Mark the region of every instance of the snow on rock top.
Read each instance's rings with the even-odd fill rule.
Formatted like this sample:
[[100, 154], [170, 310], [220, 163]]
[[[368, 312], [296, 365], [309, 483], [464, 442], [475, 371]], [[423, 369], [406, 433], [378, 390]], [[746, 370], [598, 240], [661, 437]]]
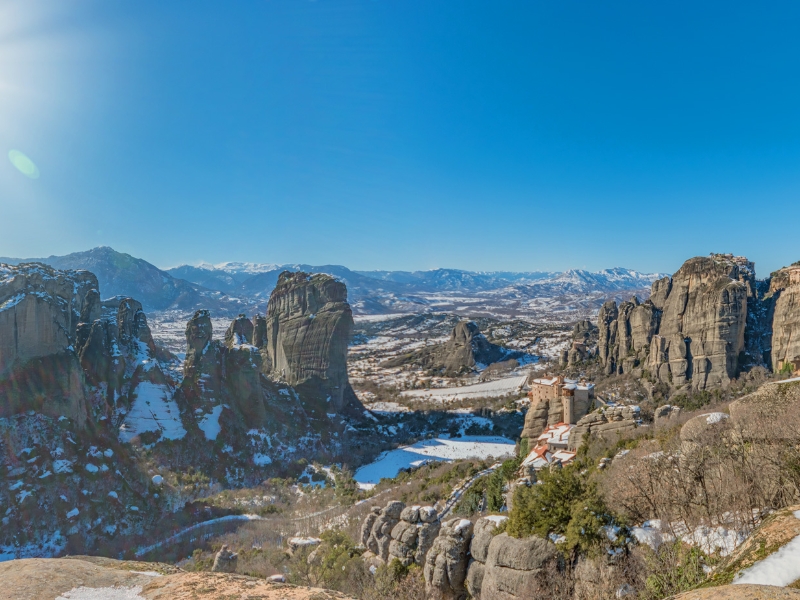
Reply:
[[472, 526], [472, 522], [467, 519], [461, 519], [456, 525], [454, 529], [455, 533], [459, 534], [465, 531], [468, 531]]
[[499, 525], [506, 521], [509, 517], [508, 516], [498, 515], [489, 515], [485, 517], [484, 518], [493, 522], [497, 525]]
[[724, 420], [729, 418], [728, 414], [720, 412], [713, 412], [715, 413], [710, 413], [706, 415], [706, 421], [708, 425], [720, 423]]
[[82, 586], [73, 589], [57, 597], [55, 600], [145, 600], [140, 594], [142, 590], [141, 586], [129, 587], [116, 586], [110, 587], [90, 588]]
[[[777, 551], [737, 574], [733, 584], [753, 584], [785, 587], [800, 579], [800, 535], [795, 537]], [[800, 511], [794, 511], [794, 517], [800, 519]]]

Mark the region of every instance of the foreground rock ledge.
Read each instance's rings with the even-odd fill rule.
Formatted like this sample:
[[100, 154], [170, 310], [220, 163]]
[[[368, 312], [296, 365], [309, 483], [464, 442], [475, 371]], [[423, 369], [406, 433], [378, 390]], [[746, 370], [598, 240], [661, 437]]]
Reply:
[[[130, 561], [119, 561], [95, 557], [76, 557], [59, 559], [24, 559], [0, 563], [0, 585], [3, 600], [53, 600], [75, 588], [109, 588], [113, 587], [140, 588], [139, 595], [143, 600], [180, 600], [189, 599], [208, 600], [220, 598], [256, 598], [267, 600], [353, 600], [340, 593], [316, 588], [300, 587], [238, 575], [218, 573], [189, 573], [168, 565]], [[156, 576], [149, 574], [158, 572], [162, 575]]]
[[725, 586], [691, 591], [676, 596], [673, 600], [796, 600], [800, 599], [800, 590], [772, 586], [752, 585], [727, 585]]

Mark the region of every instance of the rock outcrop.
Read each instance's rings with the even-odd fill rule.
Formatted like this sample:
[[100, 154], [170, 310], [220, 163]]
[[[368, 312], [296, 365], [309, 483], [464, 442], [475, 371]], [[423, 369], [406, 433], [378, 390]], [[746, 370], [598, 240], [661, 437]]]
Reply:
[[[254, 328], [253, 324], [244, 314], [240, 314], [231, 324], [226, 331], [225, 336], [225, 345], [229, 348], [250, 344], [253, 344]], [[261, 342], [263, 346], [263, 337]]]
[[568, 449], [575, 452], [587, 437], [601, 437], [611, 441], [635, 429], [638, 424], [640, 411], [638, 406], [620, 406], [602, 408], [588, 414], [580, 419], [570, 433]]
[[467, 570], [469, 546], [472, 538], [473, 524], [469, 520], [456, 518], [443, 523], [438, 536], [427, 554], [424, 567], [424, 576], [428, 597], [432, 600], [461, 600], [466, 598], [467, 592], [465, 582]]
[[369, 552], [368, 558], [377, 558], [384, 563], [390, 562], [396, 558], [405, 566], [415, 563], [421, 566], [425, 561], [425, 557], [439, 532], [439, 517], [432, 506], [409, 506], [397, 501], [391, 501], [383, 508], [373, 507], [361, 526], [360, 541]]
[[448, 377], [456, 376], [475, 371], [478, 368], [502, 361], [521, 358], [522, 352], [509, 350], [489, 342], [481, 332], [477, 324], [472, 321], [459, 321], [452, 330], [450, 339], [445, 343], [427, 347], [385, 362], [385, 366], [390, 367], [405, 364], [413, 364], [422, 368], [427, 369]]
[[261, 380], [263, 367], [261, 354], [258, 348], [251, 344], [254, 326], [243, 314], [236, 318], [227, 329], [224, 344], [212, 338], [212, 325], [209, 312], [204, 309], [196, 312], [186, 326], [187, 351], [184, 363], [184, 380], [182, 384], [182, 392], [191, 410], [209, 414], [216, 406], [225, 403], [241, 415], [243, 424], [257, 427], [265, 425], [268, 417], [268, 399], [264, 391]]
[[482, 585], [485, 573], [485, 568], [488, 557], [490, 545], [495, 536], [495, 531], [499, 524], [509, 517], [490, 516], [479, 519], [475, 524], [473, 537], [470, 546], [471, 559], [469, 563], [465, 582], [465, 586], [471, 597], [477, 600], [481, 598]]
[[267, 311], [263, 354], [265, 358], [263, 368], [268, 375], [296, 387], [304, 387], [310, 391], [330, 397], [330, 410], [340, 413], [354, 398], [347, 376], [347, 349], [353, 326], [352, 312], [347, 300], [346, 286], [332, 277], [322, 274], [291, 273], [282, 272], [270, 297]]
[[493, 537], [489, 546], [480, 593], [475, 599], [498, 600], [520, 600], [539, 597], [548, 593], [545, 570], [556, 560], [557, 552], [554, 544], [537, 536], [521, 539], [513, 538], [504, 533]]
[[661, 426], [668, 425], [676, 420], [680, 416], [681, 408], [677, 406], [669, 405], [663, 405], [656, 408], [654, 412], [654, 424], [657, 426]]
[[674, 596], [674, 600], [800, 600], [800, 590], [778, 587], [771, 585], [728, 585], [690, 591]]
[[569, 348], [562, 351], [560, 355], [560, 363], [562, 367], [571, 367], [580, 362], [587, 360], [591, 355], [589, 349], [597, 340], [599, 332], [598, 327], [593, 324], [588, 320], [582, 320], [575, 324], [572, 334], [572, 343]]
[[415, 563], [423, 566], [427, 598], [434, 600], [463, 600], [467, 598], [494, 600], [519, 600], [535, 597], [532, 593], [546, 593], [546, 569], [553, 568], [557, 553], [554, 544], [537, 537], [518, 539], [503, 534], [497, 535], [496, 528], [508, 518], [503, 516], [490, 516], [481, 518], [474, 524], [466, 519], [455, 518], [439, 524], [435, 510], [431, 507], [406, 507], [400, 502], [391, 502], [383, 509], [373, 508], [362, 524], [360, 541], [368, 550], [363, 556], [368, 563], [378, 565], [396, 559], [406, 566]]
[[772, 274], [769, 292], [774, 302], [774, 308], [772, 320], [771, 353], [771, 365], [774, 371], [800, 372], [800, 265], [795, 264]]
[[439, 532], [440, 528], [436, 511], [433, 507], [410, 506], [402, 510], [400, 520], [391, 531], [392, 540], [389, 545], [389, 560], [398, 559], [405, 567], [415, 563], [420, 565], [424, 564], [425, 558]]
[[131, 298], [114, 298], [99, 302], [100, 314], [93, 320], [82, 320], [77, 329], [76, 348], [88, 380], [95, 385], [106, 384], [107, 402], [112, 406], [116, 397], [122, 392], [126, 382], [136, 374], [140, 380], [143, 373], [159, 369], [156, 362], [158, 352], [149, 327], [141, 303]]
[[748, 317], [748, 301], [757, 302], [754, 264], [743, 257], [715, 254], [708, 257], [690, 258], [672, 277], [654, 281], [650, 298], [644, 304], [634, 298], [617, 306], [615, 301], [605, 302], [598, 316], [599, 334], [598, 355], [608, 375], [649, 371], [651, 377], [679, 388], [689, 383], [695, 390], [725, 384], [738, 375], [740, 368], [740, 358], [745, 348], [745, 330]]
[[52, 417], [68, 416], [82, 426], [88, 417], [83, 373], [75, 349], [78, 326], [81, 321], [90, 321], [99, 314], [100, 308], [97, 279], [87, 271], [71, 272], [59, 271], [41, 264], [32, 263], [16, 266], [0, 265], [0, 396], [5, 400], [0, 405], [0, 416], [8, 416], [32, 409]]
[[56, 598], [120, 598], [155, 600], [192, 598], [198, 600], [218, 600], [222, 598], [258, 598], [262, 600], [348, 600], [349, 596], [330, 590], [285, 584], [279, 580], [258, 578], [223, 573], [187, 572], [167, 564], [159, 563], [115, 560], [91, 556], [77, 556], [68, 558], [15, 560], [0, 563], [0, 578], [3, 583], [2, 597], [6, 600], [40, 600]]
[[235, 573], [238, 562], [238, 554], [230, 551], [227, 545], [223, 545], [219, 551], [215, 556], [211, 572], [231, 573]]

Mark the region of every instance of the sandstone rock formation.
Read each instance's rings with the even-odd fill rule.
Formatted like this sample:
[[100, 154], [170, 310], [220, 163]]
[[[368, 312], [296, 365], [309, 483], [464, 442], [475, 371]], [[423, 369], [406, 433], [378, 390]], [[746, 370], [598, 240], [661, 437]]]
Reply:
[[519, 600], [540, 597], [548, 592], [545, 582], [545, 570], [556, 559], [557, 551], [553, 543], [535, 536], [523, 539], [513, 538], [504, 533], [493, 537], [490, 543], [479, 597], [488, 600]]
[[777, 372], [782, 370], [793, 372], [800, 370], [800, 265], [795, 264], [772, 274], [769, 292], [774, 302], [774, 308], [772, 320], [771, 353], [771, 367]]
[[389, 367], [404, 364], [413, 364], [425, 369], [429, 369], [448, 377], [456, 376], [473, 371], [479, 367], [502, 361], [520, 358], [523, 354], [518, 351], [511, 351], [489, 342], [481, 332], [477, 324], [472, 321], [461, 321], [455, 325], [448, 342], [424, 348], [386, 362], [385, 366]]
[[727, 383], [740, 372], [740, 357], [745, 349], [745, 331], [748, 314], [748, 301], [757, 302], [754, 264], [743, 257], [715, 254], [708, 257], [691, 258], [671, 277], [654, 282], [650, 299], [643, 304], [634, 298], [617, 306], [613, 300], [605, 303], [598, 314], [599, 335], [598, 354], [607, 374], [649, 371], [651, 377], [677, 387], [690, 383], [695, 390]]
[[[710, 583], [719, 585], [734, 582], [739, 583], [735, 587], [746, 587], [746, 584], [764, 584], [774, 586], [778, 589], [783, 586], [796, 587], [797, 574], [793, 567], [791, 547], [787, 548], [789, 544], [795, 545], [800, 532], [800, 520], [797, 516], [800, 506], [796, 505], [778, 510], [765, 517], [761, 523], [714, 571], [710, 578]], [[775, 559], [781, 555], [786, 557], [786, 562], [774, 564]], [[764, 562], [773, 562], [773, 566], [764, 570]], [[746, 596], [756, 598], [761, 596]]]
[[590, 356], [589, 347], [594, 344], [597, 340], [599, 332], [598, 327], [593, 324], [588, 320], [582, 320], [575, 324], [572, 334], [572, 343], [569, 348], [562, 351], [560, 355], [560, 363], [562, 367], [571, 367], [582, 361], [587, 360]]
[[670, 405], [663, 405], [656, 408], [654, 412], [654, 423], [656, 426], [669, 424], [678, 418], [681, 412], [681, 407]]
[[469, 546], [472, 538], [473, 525], [469, 520], [455, 518], [443, 523], [439, 534], [428, 553], [424, 564], [424, 576], [428, 597], [432, 600], [461, 600], [465, 598], [467, 593], [465, 586]]
[[58, 271], [44, 265], [32, 263], [16, 266], [0, 265], [0, 396], [5, 400], [0, 406], [0, 416], [7, 416], [32, 409], [52, 417], [67, 416], [81, 425], [88, 419], [83, 374], [75, 351], [76, 335], [79, 322], [96, 318], [100, 308], [96, 277], [90, 273]]
[[570, 433], [568, 449], [575, 452], [587, 437], [602, 437], [612, 441], [637, 427], [639, 416], [639, 406], [619, 406], [602, 408], [588, 414], [579, 420]]
[[188, 322], [186, 329], [187, 349], [184, 364], [184, 375], [183, 388], [192, 387], [202, 396], [209, 396], [221, 398], [223, 391], [223, 366], [224, 346], [216, 341], [212, 340], [213, 329], [209, 312], [205, 310], [198, 310]]
[[253, 343], [254, 325], [244, 314], [240, 314], [230, 325], [225, 334], [225, 345], [229, 348]]
[[77, 329], [76, 347], [83, 368], [89, 381], [94, 384], [106, 383], [107, 389], [107, 399], [110, 405], [122, 389], [126, 380], [130, 380], [137, 370], [140, 380], [143, 371], [159, 370], [156, 361], [158, 352], [140, 302], [130, 298], [113, 298], [99, 303], [100, 313], [94, 320], [82, 320]]
[[406, 508], [401, 512], [400, 521], [391, 531], [392, 540], [389, 545], [389, 560], [396, 558], [405, 566], [415, 563], [420, 565], [424, 564], [425, 558], [440, 530], [437, 513], [433, 507], [412, 506]]
[[465, 582], [465, 586], [471, 597], [477, 600], [481, 599], [481, 592], [490, 545], [495, 536], [494, 532], [498, 525], [509, 518], [492, 516], [479, 519], [475, 524], [473, 536], [470, 547], [471, 559], [469, 563]]
[[227, 545], [223, 545], [219, 551], [215, 556], [212, 568], [212, 572], [231, 573], [235, 573], [238, 562], [238, 554], [231, 552]]
[[389, 559], [389, 550], [392, 539], [392, 532], [395, 526], [399, 523], [401, 514], [405, 508], [404, 503], [397, 501], [392, 501], [377, 513], [373, 513], [375, 518], [371, 519], [372, 525], [369, 536], [366, 541], [365, 545], [368, 551], [386, 563]]
[[192, 411], [210, 412], [217, 404], [225, 403], [239, 413], [248, 426], [263, 426], [267, 421], [267, 399], [261, 383], [262, 357], [257, 347], [251, 344], [254, 329], [252, 324], [243, 314], [236, 318], [227, 329], [225, 344], [212, 339], [212, 325], [209, 312], [201, 309], [195, 313], [186, 328], [187, 350], [184, 366], [183, 396]]
[[340, 413], [354, 398], [347, 376], [347, 348], [353, 325], [352, 312], [347, 301], [346, 286], [332, 277], [322, 274], [282, 272], [270, 297], [267, 311], [264, 346], [264, 369], [266, 373], [295, 387], [302, 386], [330, 397], [330, 409]]

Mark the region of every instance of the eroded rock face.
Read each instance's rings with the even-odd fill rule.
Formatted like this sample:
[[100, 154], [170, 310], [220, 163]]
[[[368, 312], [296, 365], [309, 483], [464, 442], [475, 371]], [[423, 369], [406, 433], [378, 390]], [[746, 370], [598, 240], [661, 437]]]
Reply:
[[183, 388], [192, 388], [200, 397], [221, 397], [223, 393], [223, 374], [224, 346], [217, 341], [212, 340], [213, 329], [209, 311], [205, 310], [198, 310], [189, 321], [186, 328], [187, 350], [184, 362], [184, 377]]
[[772, 321], [771, 356], [771, 365], [774, 371], [779, 371], [784, 368], [789, 371], [797, 371], [800, 367], [800, 266], [784, 268], [771, 276], [770, 291], [774, 300], [774, 309]]
[[406, 508], [401, 512], [400, 521], [391, 531], [392, 540], [389, 545], [389, 560], [396, 558], [405, 566], [415, 563], [420, 565], [424, 564], [425, 558], [440, 530], [436, 512], [432, 507], [411, 506]]
[[494, 532], [499, 524], [505, 521], [508, 517], [485, 517], [480, 519], [475, 523], [474, 532], [470, 547], [471, 561], [469, 562], [465, 585], [471, 597], [476, 600], [480, 600], [486, 564], [488, 557], [490, 545], [495, 536]]
[[262, 426], [267, 419], [266, 399], [261, 385], [262, 357], [258, 349], [251, 344], [254, 326], [243, 314], [232, 322], [227, 331], [225, 344], [212, 339], [212, 326], [209, 311], [202, 310], [196, 312], [186, 327], [187, 352], [184, 364], [184, 380], [182, 387], [184, 397], [189, 399], [191, 410], [209, 411], [216, 405], [224, 402], [239, 412], [248, 426]]
[[688, 260], [673, 277], [654, 282], [650, 299], [642, 304], [635, 298], [618, 306], [612, 301], [604, 304], [598, 317], [600, 331], [598, 354], [607, 374], [648, 370], [653, 377], [677, 387], [690, 383], [695, 390], [725, 384], [738, 375], [740, 356], [745, 348], [745, 329], [748, 317], [748, 299], [756, 302], [754, 265], [745, 258], [728, 255], [712, 255]]
[[488, 600], [520, 600], [530, 598], [545, 597], [548, 591], [544, 579], [544, 570], [556, 559], [557, 551], [554, 544], [536, 536], [522, 539], [513, 538], [504, 533], [493, 537], [489, 546], [481, 589], [480, 598]]
[[229, 348], [253, 343], [254, 325], [244, 314], [240, 314], [231, 324], [228, 328], [225, 334], [225, 345]]
[[572, 451], [578, 450], [587, 436], [602, 437], [611, 440], [631, 431], [637, 427], [639, 416], [639, 406], [619, 406], [601, 409], [588, 414], [581, 418], [570, 433], [568, 449]]
[[654, 412], [654, 421], [655, 425], [666, 425], [676, 420], [680, 416], [681, 408], [677, 406], [669, 405], [663, 405], [656, 408]]
[[111, 405], [115, 396], [123, 386], [125, 379], [133, 376], [136, 369], [147, 370], [157, 367], [155, 363], [157, 350], [141, 303], [131, 298], [113, 298], [99, 303], [100, 314], [92, 321], [82, 321], [78, 327], [75, 346], [79, 355], [81, 363], [89, 381], [96, 385], [102, 383], [107, 385], [108, 401]]
[[85, 271], [59, 271], [37, 263], [16, 266], [0, 265], [0, 395], [6, 400], [0, 404], [0, 416], [7, 416], [32, 409], [52, 417], [68, 416], [81, 425], [87, 420], [86, 398], [83, 383], [84, 377], [75, 351], [76, 335], [81, 318], [93, 319], [99, 311], [97, 281], [93, 274]]
[[17, 266], [0, 265], [0, 377], [7, 375], [11, 370], [29, 360], [69, 351], [75, 339], [77, 327], [82, 314], [91, 319], [98, 308], [97, 280], [91, 273], [84, 271], [59, 271], [38, 263], [31, 263]]
[[434, 600], [460, 600], [466, 597], [465, 579], [467, 572], [468, 552], [473, 530], [473, 524], [468, 520], [455, 518], [443, 523], [439, 535], [434, 542], [426, 557], [424, 568], [424, 576], [428, 597]]
[[267, 360], [263, 364], [266, 373], [293, 386], [310, 385], [329, 395], [331, 408], [337, 412], [341, 411], [352, 398], [346, 369], [347, 348], [353, 325], [352, 311], [347, 301], [347, 292], [344, 284], [327, 275], [284, 272], [279, 277], [278, 282], [270, 297], [266, 319], [266, 331], [264, 347]]
[[395, 526], [399, 523], [401, 514], [405, 508], [404, 503], [397, 501], [391, 501], [374, 517], [370, 535], [365, 545], [370, 552], [386, 563], [389, 559], [389, 550], [392, 539], [392, 532]]

